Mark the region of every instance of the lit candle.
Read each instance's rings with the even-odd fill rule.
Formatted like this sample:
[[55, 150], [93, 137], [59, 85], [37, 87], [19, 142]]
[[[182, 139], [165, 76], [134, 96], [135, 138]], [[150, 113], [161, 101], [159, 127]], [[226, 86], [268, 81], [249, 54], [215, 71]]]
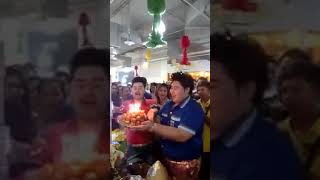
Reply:
[[129, 113], [139, 112], [140, 110], [140, 108], [141, 104], [137, 103], [133, 103], [135, 104], [130, 104], [129, 107]]

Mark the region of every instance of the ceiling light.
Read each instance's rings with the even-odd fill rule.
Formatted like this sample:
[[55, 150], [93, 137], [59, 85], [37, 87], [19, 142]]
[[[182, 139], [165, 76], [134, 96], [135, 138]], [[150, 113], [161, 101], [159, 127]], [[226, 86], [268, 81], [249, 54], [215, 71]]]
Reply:
[[125, 44], [129, 46], [133, 46], [132, 45], [136, 44], [136, 43], [130, 40], [126, 40], [128, 41], [124, 41], [124, 45]]

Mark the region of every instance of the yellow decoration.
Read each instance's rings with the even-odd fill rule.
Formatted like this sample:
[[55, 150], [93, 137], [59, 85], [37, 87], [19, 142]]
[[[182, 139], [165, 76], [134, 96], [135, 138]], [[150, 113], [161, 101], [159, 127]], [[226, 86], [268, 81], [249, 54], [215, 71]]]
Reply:
[[146, 61], [147, 59], [147, 63], [148, 61], [149, 63], [152, 58], [151, 49], [147, 48], [149, 49], [146, 49], [145, 56]]

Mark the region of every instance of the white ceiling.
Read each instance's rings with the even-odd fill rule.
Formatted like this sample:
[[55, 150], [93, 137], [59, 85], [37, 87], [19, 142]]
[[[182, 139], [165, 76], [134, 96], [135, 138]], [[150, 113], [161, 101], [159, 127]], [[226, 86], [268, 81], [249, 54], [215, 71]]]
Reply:
[[[167, 42], [169, 48], [165, 48], [164, 53], [158, 56], [168, 56], [168, 58], [180, 58], [180, 47], [179, 43], [181, 36], [185, 34], [189, 35], [191, 42], [191, 47], [189, 48], [189, 52], [193, 52], [207, 50], [209, 49], [210, 19], [210, 0], [166, 0], [166, 11], [162, 18], [163, 21], [166, 26], [166, 31], [164, 34], [164, 38]], [[110, 17], [111, 21], [110, 28], [110, 43], [122, 56], [117, 56], [118, 58], [114, 61], [119, 61], [123, 56], [127, 57], [137, 56], [142, 53], [145, 48], [142, 42], [146, 42], [149, 34], [151, 30], [153, 17], [148, 14], [147, 5], [147, 0], [113, 0], [110, 7]], [[136, 45], [128, 46], [123, 43], [128, 38], [128, 29], [130, 26], [130, 33], [131, 39], [137, 43]], [[155, 55], [157, 50], [154, 50]]]
[[248, 19], [254, 19], [253, 23], [238, 25], [230, 23], [224, 24], [234, 31], [243, 32], [255, 32], [278, 31], [289, 31], [294, 29], [311, 30], [320, 31], [320, 22], [317, 17], [320, 17], [320, 13], [319, 9], [320, 5], [320, 0], [259, 0], [258, 2], [261, 9], [260, 13], [256, 14], [248, 15]]

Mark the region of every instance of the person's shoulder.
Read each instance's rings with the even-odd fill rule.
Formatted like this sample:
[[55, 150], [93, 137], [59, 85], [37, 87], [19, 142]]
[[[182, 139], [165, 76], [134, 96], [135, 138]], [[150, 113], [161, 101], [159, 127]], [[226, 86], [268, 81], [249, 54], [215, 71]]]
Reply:
[[196, 100], [192, 98], [190, 98], [189, 103], [188, 101], [187, 106], [191, 109], [197, 110], [201, 110], [202, 112], [202, 108], [200, 102], [199, 102]]
[[280, 141], [285, 141], [286, 139], [286, 137], [284, 135], [276, 125], [275, 123], [268, 121], [264, 118], [262, 116], [258, 116], [253, 125], [252, 130], [252, 134], [256, 136], [255, 137], [259, 138], [264, 144], [269, 143], [277, 143]]
[[266, 120], [261, 117], [257, 118], [253, 126], [251, 131], [247, 136], [247, 137], [251, 143], [256, 148], [253, 148], [268, 157], [269, 155], [275, 158], [280, 158], [277, 160], [286, 159], [291, 159], [287, 157], [289, 157], [293, 160], [298, 157], [296, 153], [295, 152], [294, 147], [291, 141], [288, 136], [277, 127], [274, 123], [266, 121]]
[[[288, 137], [277, 128], [275, 124], [267, 121], [261, 117], [256, 119], [250, 131], [246, 136], [243, 145], [245, 145], [241, 148], [246, 150], [247, 156], [251, 158], [255, 161], [257, 166], [256, 168], [261, 170], [267, 168], [271, 171], [275, 170], [274, 171], [285, 176], [289, 176], [290, 171], [295, 171], [300, 174], [299, 169], [301, 167], [301, 163], [292, 143]], [[277, 169], [282, 168], [281, 172]]]

